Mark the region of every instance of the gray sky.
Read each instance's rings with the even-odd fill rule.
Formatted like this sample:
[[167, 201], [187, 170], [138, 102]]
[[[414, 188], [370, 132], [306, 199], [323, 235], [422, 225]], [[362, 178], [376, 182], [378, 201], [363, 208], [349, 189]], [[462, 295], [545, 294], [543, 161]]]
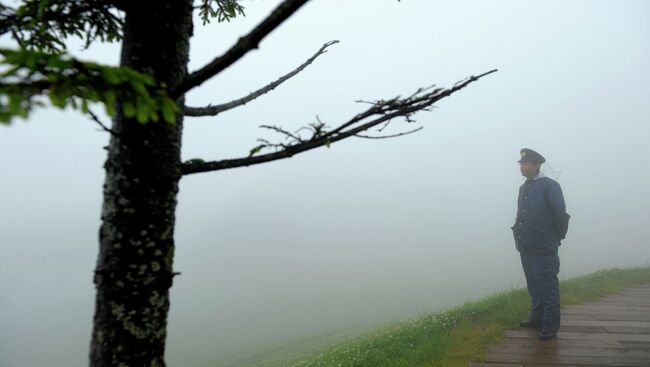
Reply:
[[[571, 218], [569, 233], [561, 248], [561, 278], [606, 268], [649, 264], [647, 212], [650, 207], [650, 171], [645, 161], [650, 155], [650, 41], [650, 3], [646, 1], [534, 1], [314, 0], [262, 42], [261, 48], [188, 96], [188, 104], [199, 106], [225, 102], [244, 95], [296, 67], [328, 40], [341, 40], [301, 74], [267, 96], [218, 117], [186, 120], [183, 157], [213, 159], [245, 156], [260, 137], [275, 138], [257, 126], [271, 123], [293, 130], [314, 121], [316, 115], [333, 127], [366, 107], [355, 102], [404, 95], [434, 83], [443, 87], [495, 68], [500, 70], [438, 104], [438, 108], [415, 116], [423, 131], [402, 138], [377, 141], [349, 140], [287, 160], [249, 168], [188, 176], [182, 180], [177, 217], [175, 270], [182, 272], [172, 288], [167, 357], [171, 366], [191, 366], [214, 359], [276, 347], [305, 337], [410, 317], [524, 283], [509, 227], [514, 220], [517, 190], [522, 181], [516, 162], [520, 147], [537, 149], [558, 172]], [[86, 365], [94, 301], [92, 274], [96, 258], [106, 135], [79, 113], [48, 108], [0, 129], [0, 230], [0, 366]], [[246, 1], [247, 17], [227, 24], [196, 25], [190, 68], [194, 70], [224, 51], [280, 1]], [[99, 45], [82, 52], [76, 42], [72, 52], [83, 59], [117, 63], [118, 45]], [[411, 127], [395, 123], [392, 133]]]

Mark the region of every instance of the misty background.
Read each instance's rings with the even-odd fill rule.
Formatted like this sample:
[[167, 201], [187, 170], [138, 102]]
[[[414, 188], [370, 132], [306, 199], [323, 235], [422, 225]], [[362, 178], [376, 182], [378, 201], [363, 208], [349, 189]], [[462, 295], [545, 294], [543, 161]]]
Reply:
[[[465, 78], [496, 68], [500, 70], [439, 102], [433, 111], [416, 114], [416, 126], [396, 121], [383, 133], [396, 133], [424, 125], [419, 133], [387, 140], [350, 139], [282, 161], [246, 168], [186, 176], [181, 182], [177, 215], [175, 270], [181, 272], [171, 290], [166, 359], [170, 366], [193, 366], [213, 360], [257, 353], [323, 335], [377, 325], [449, 307], [525, 283], [510, 228], [515, 218], [517, 189], [523, 181], [516, 162], [523, 146], [543, 153], [562, 187], [572, 223], [560, 250], [562, 279], [606, 268], [648, 265], [650, 158], [650, 1], [534, 1], [314, 0], [264, 40], [260, 48], [187, 96], [187, 105], [202, 106], [239, 98], [297, 67], [327, 41], [341, 40], [304, 71], [268, 95], [214, 118], [185, 118], [183, 158], [223, 159], [246, 156], [258, 138], [281, 139], [258, 125], [280, 125], [292, 132], [318, 118], [334, 127], [368, 107], [355, 101], [407, 95], [432, 84], [448, 87]], [[92, 275], [96, 259], [107, 134], [78, 112], [45, 108], [0, 130], [0, 366], [86, 366], [94, 306]], [[244, 1], [247, 16], [224, 24], [195, 25], [190, 70], [194, 70], [219, 55], [264, 18], [280, 1]], [[96, 45], [85, 51], [73, 39], [70, 50], [76, 57], [117, 65], [119, 45]], [[3, 37], [0, 47], [12, 45]]]

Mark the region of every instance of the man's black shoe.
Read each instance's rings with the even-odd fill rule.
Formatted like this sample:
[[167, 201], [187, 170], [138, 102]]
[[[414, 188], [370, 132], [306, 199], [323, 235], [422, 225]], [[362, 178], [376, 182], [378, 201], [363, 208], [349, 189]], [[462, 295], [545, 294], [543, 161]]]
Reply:
[[521, 320], [519, 323], [520, 326], [526, 328], [532, 328], [541, 326], [541, 322], [537, 321], [533, 321], [533, 320], [528, 319], [526, 320]]
[[542, 330], [539, 334], [538, 336], [540, 340], [549, 340], [557, 337], [557, 331], [547, 330]]

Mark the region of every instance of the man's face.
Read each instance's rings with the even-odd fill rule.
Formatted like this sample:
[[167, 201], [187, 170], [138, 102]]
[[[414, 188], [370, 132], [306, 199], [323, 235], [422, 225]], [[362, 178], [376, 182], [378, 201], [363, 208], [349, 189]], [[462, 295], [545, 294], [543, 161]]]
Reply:
[[532, 178], [536, 176], [539, 170], [540, 164], [535, 162], [520, 162], [520, 170], [522, 175], [528, 178]]

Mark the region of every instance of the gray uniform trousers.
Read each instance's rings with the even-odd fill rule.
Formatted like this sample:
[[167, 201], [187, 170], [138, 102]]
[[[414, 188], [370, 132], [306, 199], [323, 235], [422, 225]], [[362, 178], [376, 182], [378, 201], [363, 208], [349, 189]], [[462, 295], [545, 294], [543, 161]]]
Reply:
[[558, 275], [560, 264], [559, 256], [557, 254], [551, 255], [546, 255], [532, 254], [522, 249], [520, 256], [531, 301], [531, 309], [529, 319], [534, 322], [541, 322], [543, 330], [558, 332], [560, 325], [560, 300]]

